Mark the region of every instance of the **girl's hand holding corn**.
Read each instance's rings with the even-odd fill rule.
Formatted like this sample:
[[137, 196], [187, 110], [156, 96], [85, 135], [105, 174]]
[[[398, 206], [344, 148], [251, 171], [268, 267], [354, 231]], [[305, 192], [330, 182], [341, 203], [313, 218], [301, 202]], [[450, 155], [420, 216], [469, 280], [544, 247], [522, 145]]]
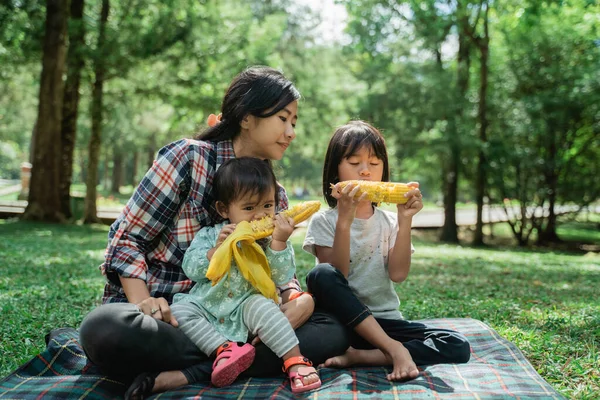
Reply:
[[399, 218], [412, 218], [416, 214], [423, 208], [422, 195], [420, 191], [418, 182], [410, 182], [407, 184], [410, 188], [410, 192], [409, 190], [404, 196], [408, 199], [406, 203], [397, 205], [397, 211]]
[[339, 215], [338, 220], [351, 224], [355, 217], [357, 205], [362, 201], [368, 199], [366, 192], [359, 196], [356, 196], [360, 189], [360, 184], [353, 182], [342, 187], [339, 183], [332, 187], [332, 195], [337, 201], [338, 213]]

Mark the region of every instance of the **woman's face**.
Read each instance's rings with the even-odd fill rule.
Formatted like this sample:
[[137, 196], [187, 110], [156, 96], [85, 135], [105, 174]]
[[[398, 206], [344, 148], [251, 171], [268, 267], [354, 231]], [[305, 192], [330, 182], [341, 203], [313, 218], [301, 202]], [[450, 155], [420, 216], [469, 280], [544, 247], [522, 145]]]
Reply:
[[275, 114], [267, 118], [261, 118], [249, 115], [246, 120], [242, 122], [242, 129], [240, 137], [241, 148], [236, 149], [236, 156], [250, 156], [263, 159], [278, 160], [282, 158], [285, 151], [296, 136], [295, 131], [295, 127], [297, 119], [298, 102], [294, 101]]

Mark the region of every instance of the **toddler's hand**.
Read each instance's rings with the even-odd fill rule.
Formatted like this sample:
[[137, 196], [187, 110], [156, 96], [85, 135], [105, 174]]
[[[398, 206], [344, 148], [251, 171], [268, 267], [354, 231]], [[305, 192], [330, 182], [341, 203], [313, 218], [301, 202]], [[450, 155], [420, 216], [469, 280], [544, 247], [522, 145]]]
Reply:
[[295, 223], [292, 217], [286, 217], [281, 214], [276, 214], [273, 219], [274, 223], [274, 231], [272, 235], [272, 239], [285, 243], [294, 231]]
[[406, 218], [411, 217], [418, 213], [423, 207], [422, 194], [419, 189], [419, 182], [409, 182], [407, 185], [411, 187], [412, 189], [404, 195], [409, 198], [406, 204], [397, 204], [398, 216]]
[[217, 241], [214, 248], [218, 248], [236, 228], [236, 224], [229, 224], [224, 226], [223, 227], [218, 236]]

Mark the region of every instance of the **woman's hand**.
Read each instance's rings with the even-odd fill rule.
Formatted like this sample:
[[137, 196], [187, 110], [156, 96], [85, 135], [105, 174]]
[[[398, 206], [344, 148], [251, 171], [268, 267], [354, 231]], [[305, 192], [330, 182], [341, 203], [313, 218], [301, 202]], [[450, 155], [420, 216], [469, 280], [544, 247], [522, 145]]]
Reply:
[[178, 327], [178, 323], [175, 318], [172, 314], [168, 303], [166, 299], [162, 297], [158, 298], [149, 297], [137, 304], [139, 308], [143, 313], [152, 317], [170, 324], [175, 327]]
[[407, 203], [397, 205], [398, 216], [404, 218], [411, 218], [416, 214], [423, 208], [422, 195], [419, 189], [419, 182], [409, 182], [407, 185], [411, 187], [412, 189], [404, 195], [409, 198], [408, 199]]
[[357, 207], [360, 202], [367, 199], [367, 195], [365, 192], [357, 198], [356, 196], [360, 189], [360, 184], [347, 184], [341, 191], [338, 184], [333, 186], [331, 195], [337, 200], [338, 214], [338, 221], [342, 221], [351, 224], [355, 217]]
[[284, 304], [280, 308], [281, 310], [289, 321], [294, 330], [303, 325], [310, 317], [314, 311], [315, 305], [313, 297], [307, 294], [299, 297]]

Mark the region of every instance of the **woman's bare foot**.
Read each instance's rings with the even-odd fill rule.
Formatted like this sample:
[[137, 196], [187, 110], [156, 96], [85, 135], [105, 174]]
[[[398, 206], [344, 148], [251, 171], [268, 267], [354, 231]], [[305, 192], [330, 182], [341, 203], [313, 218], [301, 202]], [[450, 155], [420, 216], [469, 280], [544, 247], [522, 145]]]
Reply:
[[162, 372], [156, 377], [154, 386], [151, 393], [157, 393], [166, 391], [187, 385], [188, 381], [184, 374], [180, 371], [165, 371], [167, 372]]
[[164, 392], [165, 391], [187, 385], [188, 381], [184, 374], [180, 371], [165, 371], [167, 372], [155, 373], [142, 373], [137, 376], [126, 391], [124, 395], [124, 400], [142, 400], [148, 397], [154, 393]]
[[393, 381], [415, 379], [419, 374], [417, 367], [407, 349], [400, 342], [394, 341], [394, 345], [389, 348], [384, 353], [392, 363], [393, 367], [393, 372], [387, 375], [387, 379]]

